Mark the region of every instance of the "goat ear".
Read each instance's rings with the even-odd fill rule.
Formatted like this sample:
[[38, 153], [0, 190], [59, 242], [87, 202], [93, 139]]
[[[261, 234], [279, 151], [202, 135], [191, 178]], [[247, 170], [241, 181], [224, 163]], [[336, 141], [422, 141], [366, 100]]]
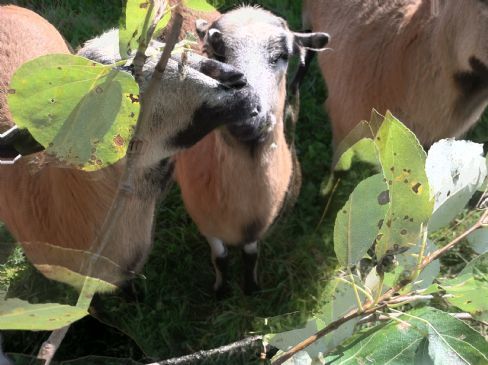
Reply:
[[326, 46], [329, 41], [330, 37], [328, 33], [318, 32], [316, 33], [294, 33], [294, 41], [295, 45], [299, 48], [303, 48], [312, 51], [320, 51], [324, 50]]
[[197, 34], [202, 41], [204, 38], [209, 27], [209, 25], [207, 21], [203, 19], [198, 19], [195, 21], [195, 25]]

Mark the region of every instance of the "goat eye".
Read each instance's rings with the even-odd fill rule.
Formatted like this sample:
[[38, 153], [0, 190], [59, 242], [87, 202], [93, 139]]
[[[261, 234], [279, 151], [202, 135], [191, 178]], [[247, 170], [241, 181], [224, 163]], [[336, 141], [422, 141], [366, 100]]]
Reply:
[[288, 53], [284, 52], [283, 52], [271, 58], [270, 62], [272, 65], [276, 65], [279, 61], [285, 61], [285, 63], [288, 59]]

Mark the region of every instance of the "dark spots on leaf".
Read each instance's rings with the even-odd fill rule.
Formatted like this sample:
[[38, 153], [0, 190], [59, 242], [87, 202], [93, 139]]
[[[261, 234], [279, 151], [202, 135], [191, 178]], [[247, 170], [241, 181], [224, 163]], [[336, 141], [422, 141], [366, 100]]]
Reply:
[[403, 219], [405, 220], [408, 220], [409, 218], [409, 216], [407, 215], [406, 216], [405, 215]]
[[394, 183], [393, 182], [392, 180], [389, 180], [388, 183], [390, 186]]
[[99, 94], [103, 93], [103, 88], [99, 86], [97, 86], [95, 90], [96, 93]]
[[417, 182], [417, 183], [412, 184], [412, 191], [416, 194], [420, 194], [422, 192], [423, 188], [421, 183]]
[[16, 89], [9, 89], [8, 88], [7, 93], [12, 95], [16, 93]]
[[97, 66], [97, 63], [93, 62], [92, 61], [92, 66], [95, 67]]
[[52, 318], [50, 318], [49, 321], [52, 322], [56, 321], [56, 319]]
[[122, 136], [118, 135], [114, 137], [113, 141], [116, 146], [123, 146], [124, 144], [124, 138]]
[[415, 220], [412, 218], [411, 217], [409, 221], [412, 222]]
[[470, 304], [473, 302], [470, 300], [469, 300], [465, 303]]
[[400, 232], [401, 235], [405, 235], [409, 232], [405, 229], [402, 229]]
[[393, 165], [390, 169], [390, 171], [394, 172], [395, 170], [394, 166]]
[[378, 136], [376, 137], [377, 141], [381, 141], [381, 138]]
[[90, 156], [90, 160], [93, 161], [95, 161], [97, 158], [97, 156], [93, 154]]
[[408, 182], [408, 179], [405, 179], [404, 182], [406, 184], [408, 184], [409, 180]]
[[142, 2], [144, 3], [140, 3], [139, 7], [142, 9], [148, 8], [149, 5], [148, 2]]
[[376, 241], [380, 241], [382, 239], [383, 235], [383, 233], [382, 235], [381, 233], [376, 236]]
[[451, 191], [449, 190], [446, 195], [448, 198], [451, 194]]
[[390, 201], [389, 190], [385, 190], [378, 195], [377, 199], [379, 204], [381, 205], [385, 205], [389, 203]]
[[100, 166], [103, 164], [102, 160], [98, 159], [97, 161], [96, 159], [96, 164]]
[[384, 222], [384, 219], [380, 219], [382, 220], [379, 220], [377, 225], [378, 229], [382, 229], [381, 228]]
[[128, 94], [130, 95], [128, 96], [131, 101], [131, 103], [139, 103], [139, 95], [135, 95], [131, 93], [132, 94]]
[[395, 152], [392, 154], [395, 156], [397, 156], [397, 153]]
[[92, 155], [93, 154], [97, 152], [95, 151], [97, 150], [94, 146], [91, 150]]
[[389, 219], [386, 223], [387, 227], [390, 228], [391, 228], [392, 221], [390, 220]]
[[50, 101], [51, 103], [55, 103], [55, 99], [53, 98], [51, 98]]
[[342, 212], [343, 214], [347, 214], [347, 210], [343, 210]]
[[58, 70], [62, 70], [62, 67], [60, 66], [57, 67]]
[[134, 118], [135, 117], [135, 113], [134, 112], [130, 112], [132, 113], [128, 116], [131, 118]]
[[49, 148], [52, 148], [54, 146], [53, 142], [50, 142], [48, 145]]

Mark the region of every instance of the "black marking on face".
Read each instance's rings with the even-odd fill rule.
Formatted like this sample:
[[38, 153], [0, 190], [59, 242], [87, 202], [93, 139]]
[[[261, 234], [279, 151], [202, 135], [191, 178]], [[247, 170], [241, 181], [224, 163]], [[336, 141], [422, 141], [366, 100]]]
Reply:
[[460, 71], [454, 74], [454, 79], [457, 86], [464, 98], [468, 99], [488, 87], [488, 66], [476, 57], [471, 55], [469, 62], [471, 69], [470, 71]]
[[280, 61], [287, 62], [289, 58], [290, 54], [290, 50], [288, 48], [288, 44], [286, 36], [282, 35], [283, 36], [275, 37], [269, 40], [267, 48], [267, 52], [270, 56], [269, 57], [269, 61], [271, 65], [276, 65]]
[[226, 103], [224, 101], [221, 105], [215, 106], [211, 106], [205, 103], [194, 112], [192, 123], [185, 129], [179, 132], [170, 142], [173, 146], [185, 148], [192, 146], [214, 129], [224, 124], [233, 125], [240, 123], [241, 124], [247, 120], [252, 120], [258, 106], [257, 97], [249, 92], [249, 89], [245, 88], [234, 92], [229, 91], [229, 97]]

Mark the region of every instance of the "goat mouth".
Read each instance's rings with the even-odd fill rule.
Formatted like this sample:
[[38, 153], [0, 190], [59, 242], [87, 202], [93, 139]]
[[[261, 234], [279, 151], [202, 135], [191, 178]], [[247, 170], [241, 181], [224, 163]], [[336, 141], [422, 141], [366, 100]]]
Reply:
[[227, 126], [230, 133], [238, 140], [242, 142], [259, 142], [264, 140], [266, 136], [270, 131], [270, 125], [274, 123], [272, 123], [269, 118], [256, 116], [256, 117], [250, 119], [240, 123], [231, 124]]

